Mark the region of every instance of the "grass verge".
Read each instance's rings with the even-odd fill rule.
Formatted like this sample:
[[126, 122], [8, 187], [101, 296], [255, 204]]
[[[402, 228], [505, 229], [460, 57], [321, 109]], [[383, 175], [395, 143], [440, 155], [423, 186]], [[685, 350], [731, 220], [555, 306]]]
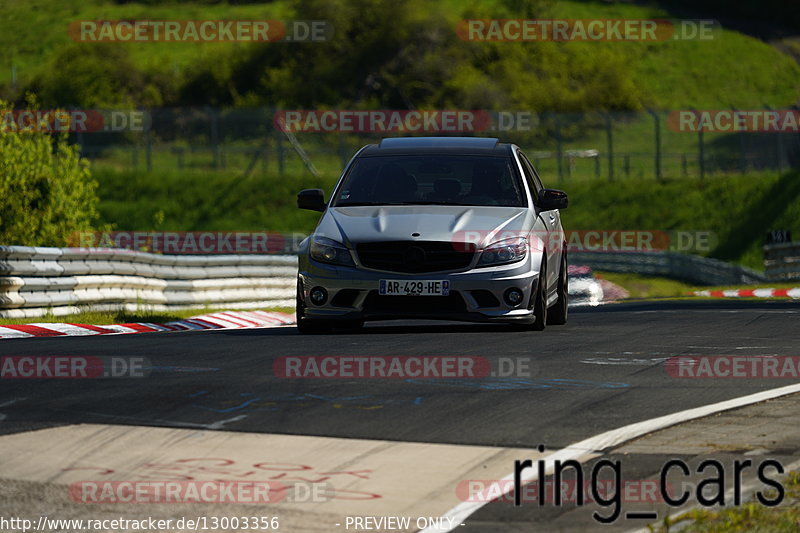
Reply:
[[[594, 271], [596, 276], [616, 284], [627, 290], [631, 298], [674, 298], [691, 296], [692, 291], [707, 290], [725, 290], [742, 288], [742, 285], [728, 286], [698, 286], [667, 278], [651, 276], [645, 276], [633, 273], [617, 273], [601, 271]], [[800, 282], [793, 283], [781, 283], [750, 285], [746, 286], [747, 289], [774, 288], [779, 289], [800, 287]]]
[[[785, 496], [782, 504], [776, 507], [767, 507], [756, 501], [751, 501], [740, 506], [719, 511], [703, 509], [693, 510], [673, 518], [667, 518], [664, 523], [657, 527], [649, 527], [656, 533], [668, 533], [679, 529], [683, 533], [750, 533], [754, 532], [791, 533], [797, 532], [800, 521], [800, 472], [790, 472], [783, 482]], [[770, 498], [776, 496], [771, 493]]]

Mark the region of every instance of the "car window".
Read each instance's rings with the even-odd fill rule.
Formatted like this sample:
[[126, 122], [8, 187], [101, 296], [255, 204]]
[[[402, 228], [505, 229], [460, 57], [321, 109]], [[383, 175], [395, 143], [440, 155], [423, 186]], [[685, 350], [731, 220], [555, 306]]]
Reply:
[[520, 150], [518, 153], [525, 178], [529, 186], [534, 202], [538, 201], [539, 193], [542, 187], [534, 171], [532, 166], [525, 155]]
[[363, 157], [356, 161], [339, 188], [333, 205], [338, 207], [361, 205], [423, 205], [427, 204], [525, 207], [526, 201], [522, 185], [517, 173], [513, 170], [511, 158], [505, 157], [446, 155], [403, 155], [394, 156]]

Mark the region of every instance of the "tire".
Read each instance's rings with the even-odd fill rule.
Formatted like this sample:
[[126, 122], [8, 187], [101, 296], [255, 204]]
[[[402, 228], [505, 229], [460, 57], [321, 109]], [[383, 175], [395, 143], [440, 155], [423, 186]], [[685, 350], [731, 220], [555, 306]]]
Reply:
[[298, 333], [303, 335], [325, 333], [331, 330], [331, 326], [328, 320], [318, 320], [310, 319], [305, 317], [305, 305], [302, 296], [301, 284], [299, 279], [297, 284], [296, 305], [296, 325]]
[[562, 257], [557, 288], [557, 293], [558, 297], [556, 303], [548, 310], [547, 317], [547, 325], [562, 325], [566, 324], [568, 316], [568, 287], [567, 264], [566, 252], [563, 252]]
[[536, 285], [536, 291], [534, 296], [533, 307], [535, 318], [534, 322], [529, 325], [529, 329], [535, 331], [543, 331], [549, 322], [547, 317], [548, 313], [546, 302], [546, 292], [545, 288], [546, 282], [546, 255], [543, 255], [543, 261], [539, 276]]

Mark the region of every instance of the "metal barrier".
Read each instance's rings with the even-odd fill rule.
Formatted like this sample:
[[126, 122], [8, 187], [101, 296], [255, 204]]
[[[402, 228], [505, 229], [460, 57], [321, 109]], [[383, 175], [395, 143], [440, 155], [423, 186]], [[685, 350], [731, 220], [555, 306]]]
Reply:
[[[294, 305], [297, 257], [288, 255], [161, 255], [120, 249], [102, 248], [89, 249], [0, 246], [0, 317], [20, 318], [42, 316], [49, 313], [59, 316], [89, 309], [102, 310], [118, 309], [159, 311], [216, 307], [227, 307], [240, 309]], [[800, 264], [800, 245], [794, 244], [769, 246], [773, 263], [768, 266], [770, 278], [747, 268], [712, 259], [669, 252], [574, 252], [569, 255], [571, 264], [585, 264], [596, 270], [664, 276], [704, 285], [726, 285], [751, 284], [776, 279], [790, 279], [789, 274], [797, 275]]]
[[726, 285], [753, 284], [767, 281], [766, 277], [760, 273], [748, 268], [713, 259], [671, 252], [573, 252], [569, 254], [570, 264], [585, 264], [596, 270], [667, 277], [701, 285]]
[[765, 272], [767, 279], [775, 281], [795, 281], [800, 280], [800, 242], [796, 241], [792, 242], [764, 245], [764, 258]]
[[225, 306], [240, 309], [294, 305], [297, 257], [281, 255], [162, 255], [118, 249], [98, 248], [94, 249], [0, 246], [0, 316], [14, 318], [36, 317], [50, 313], [59, 316], [89, 309], [106, 310], [110, 309], [161, 311]]

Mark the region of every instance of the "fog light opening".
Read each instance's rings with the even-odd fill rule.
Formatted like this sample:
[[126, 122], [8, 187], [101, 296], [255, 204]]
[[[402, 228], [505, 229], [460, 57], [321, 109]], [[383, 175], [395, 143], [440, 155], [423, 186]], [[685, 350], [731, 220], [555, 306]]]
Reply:
[[328, 295], [327, 291], [321, 287], [315, 287], [310, 290], [309, 296], [312, 303], [317, 306], [323, 305], [327, 301]]
[[519, 306], [522, 302], [524, 296], [522, 290], [518, 288], [510, 288], [505, 291], [504, 295], [504, 299], [507, 304], [511, 306], [515, 307]]

